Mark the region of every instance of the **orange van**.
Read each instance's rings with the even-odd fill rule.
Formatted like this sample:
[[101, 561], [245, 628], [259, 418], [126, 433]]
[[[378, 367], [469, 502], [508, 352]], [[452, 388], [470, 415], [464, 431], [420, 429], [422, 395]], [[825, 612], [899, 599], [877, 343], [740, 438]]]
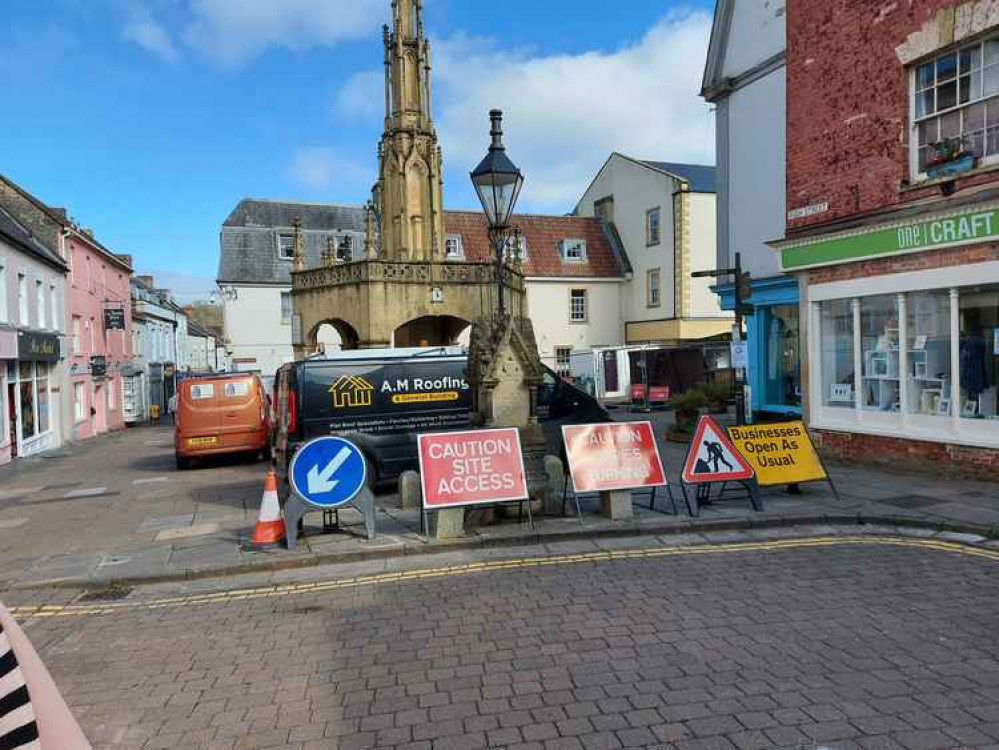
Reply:
[[257, 374], [240, 374], [203, 376], [183, 380], [178, 384], [175, 433], [175, 450], [178, 469], [184, 470], [190, 467], [192, 460], [215, 455], [239, 453], [258, 454], [267, 459], [270, 454], [270, 437], [267, 396], [261, 381]]

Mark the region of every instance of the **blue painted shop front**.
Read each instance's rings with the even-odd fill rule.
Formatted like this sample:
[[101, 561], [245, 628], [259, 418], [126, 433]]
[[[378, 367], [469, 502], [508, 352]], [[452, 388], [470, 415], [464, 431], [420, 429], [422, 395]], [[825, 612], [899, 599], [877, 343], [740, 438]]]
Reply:
[[[752, 294], [748, 302], [756, 307], [756, 314], [746, 319], [746, 332], [749, 360], [748, 381], [751, 388], [752, 413], [762, 418], [785, 417], [800, 417], [802, 413], [802, 369], [798, 281], [794, 277], [780, 276], [752, 281]], [[721, 298], [722, 308], [729, 311], [734, 309], [734, 286], [727, 284], [714, 288]]]

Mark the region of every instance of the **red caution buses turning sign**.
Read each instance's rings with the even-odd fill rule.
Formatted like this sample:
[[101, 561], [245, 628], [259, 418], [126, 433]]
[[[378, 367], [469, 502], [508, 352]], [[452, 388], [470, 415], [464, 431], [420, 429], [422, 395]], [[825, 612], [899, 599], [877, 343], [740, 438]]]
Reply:
[[418, 439], [420, 469], [425, 509], [432, 510], [461, 506], [510, 502], [526, 499], [528, 495], [519, 432], [512, 429], [481, 430], [419, 435]]
[[657, 487], [666, 485], [666, 478], [651, 424], [647, 422], [563, 426], [562, 431], [573, 485], [577, 493]]

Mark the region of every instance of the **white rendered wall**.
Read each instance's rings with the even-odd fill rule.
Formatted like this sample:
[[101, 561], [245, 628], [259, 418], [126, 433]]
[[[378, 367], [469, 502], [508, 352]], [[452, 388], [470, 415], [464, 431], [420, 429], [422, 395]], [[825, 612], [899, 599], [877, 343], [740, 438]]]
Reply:
[[[290, 287], [257, 287], [232, 285], [236, 292], [236, 299], [226, 299], [224, 308], [225, 330], [232, 349], [232, 369], [236, 371], [259, 370], [264, 376], [272, 376], [281, 365], [294, 360], [291, 323], [282, 323], [281, 312], [281, 291], [290, 292]], [[252, 363], [239, 360], [256, 360]]]
[[[621, 281], [577, 281], [565, 280], [549, 281], [527, 279], [528, 310], [533, 323], [540, 356], [545, 365], [555, 370], [555, 350], [561, 346], [575, 350], [618, 345], [623, 341], [624, 332], [620, 314], [621, 297], [624, 285]], [[588, 314], [586, 323], [570, 322], [570, 292], [573, 288], [587, 290]]]

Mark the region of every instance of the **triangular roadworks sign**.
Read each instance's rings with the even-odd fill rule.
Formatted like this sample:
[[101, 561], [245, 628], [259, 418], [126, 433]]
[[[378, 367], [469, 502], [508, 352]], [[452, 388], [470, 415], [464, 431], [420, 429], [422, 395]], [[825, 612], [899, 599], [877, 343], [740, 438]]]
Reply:
[[702, 484], [747, 481], [755, 476], [754, 470], [733, 445], [726, 433], [710, 415], [703, 415], [699, 421], [695, 435], [688, 452], [682, 475], [683, 481], [687, 484]]

